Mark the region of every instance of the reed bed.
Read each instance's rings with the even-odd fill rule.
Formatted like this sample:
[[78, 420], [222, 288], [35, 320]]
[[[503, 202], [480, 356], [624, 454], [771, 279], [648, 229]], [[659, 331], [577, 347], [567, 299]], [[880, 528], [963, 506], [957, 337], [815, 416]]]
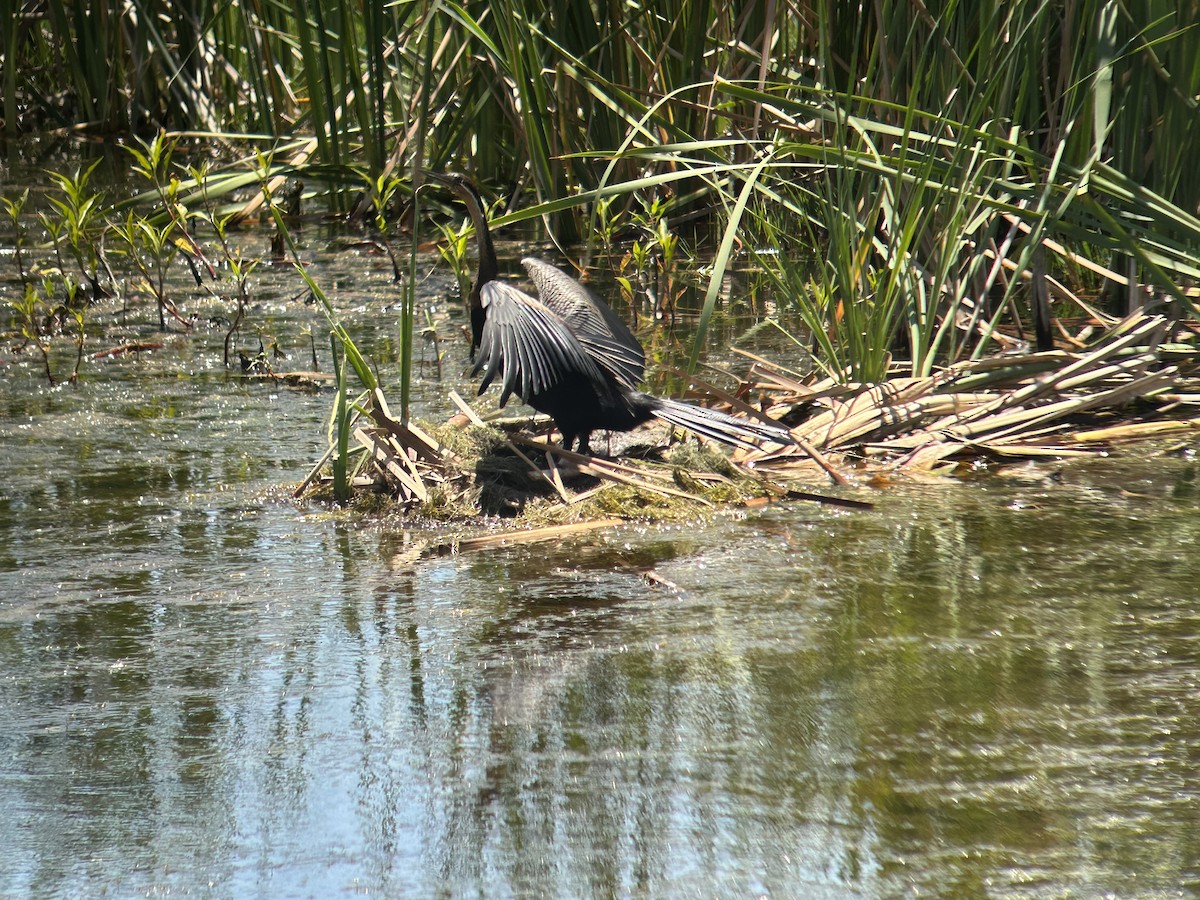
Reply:
[[[1164, 317], [1134, 313], [1092, 349], [994, 357], [959, 363], [924, 378], [896, 378], [880, 384], [848, 384], [831, 378], [801, 381], [761, 360], [752, 364], [752, 386], [776, 399], [769, 412], [790, 414], [803, 407], [805, 419], [792, 430], [797, 438], [856, 467], [873, 472], [952, 471], [966, 459], [1064, 457], [1094, 453], [1134, 439], [1185, 433], [1198, 427], [1200, 358], [1194, 343], [1195, 332]], [[774, 474], [812, 463], [792, 450], [758, 462]], [[1170, 340], [1173, 331], [1183, 331], [1190, 341]]]

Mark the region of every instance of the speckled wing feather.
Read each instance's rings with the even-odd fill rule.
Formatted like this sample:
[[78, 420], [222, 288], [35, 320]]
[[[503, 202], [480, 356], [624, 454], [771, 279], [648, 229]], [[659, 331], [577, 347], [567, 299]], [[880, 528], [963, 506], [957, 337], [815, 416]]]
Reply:
[[501, 380], [501, 395], [499, 404], [502, 408], [513, 393], [525, 400], [545, 392], [569, 375], [585, 377], [602, 388], [605, 383], [603, 374], [568, 326], [550, 309], [514, 287], [499, 281], [491, 281], [482, 286], [479, 297], [487, 313], [472, 375], [483, 372], [480, 394], [499, 376]]
[[640, 343], [620, 317], [606, 304], [575, 279], [551, 265], [537, 258], [529, 257], [521, 261], [538, 291], [539, 299], [563, 321], [594, 360], [620, 383], [631, 390], [636, 388], [643, 378], [645, 357]]

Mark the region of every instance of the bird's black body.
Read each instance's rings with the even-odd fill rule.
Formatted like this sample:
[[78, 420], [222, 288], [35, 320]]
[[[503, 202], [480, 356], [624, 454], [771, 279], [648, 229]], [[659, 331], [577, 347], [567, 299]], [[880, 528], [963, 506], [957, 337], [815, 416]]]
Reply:
[[644, 352], [637, 339], [614, 311], [576, 280], [543, 261], [526, 257], [522, 262], [538, 291], [537, 299], [497, 279], [498, 267], [480, 196], [472, 183], [462, 176], [430, 173], [431, 177], [450, 188], [466, 206], [474, 224], [479, 246], [479, 269], [469, 297], [475, 365], [471, 374], [483, 374], [480, 393], [499, 378], [501, 386], [501, 407], [514, 392], [531, 407], [552, 417], [560, 430], [566, 450], [578, 439], [580, 452], [588, 452], [591, 433], [597, 430], [628, 431], [656, 417], [733, 446], [754, 447], [764, 442], [793, 443], [784, 427], [739, 420], [715, 411], [672, 400], [657, 398], [636, 390], [644, 371]]

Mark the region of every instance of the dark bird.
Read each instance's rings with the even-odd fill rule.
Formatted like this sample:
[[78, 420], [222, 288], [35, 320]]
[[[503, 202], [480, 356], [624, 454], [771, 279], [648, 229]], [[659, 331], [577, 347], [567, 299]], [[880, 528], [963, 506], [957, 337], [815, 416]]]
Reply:
[[656, 418], [730, 445], [753, 448], [767, 442], [790, 445], [794, 441], [785, 427], [739, 419], [716, 411], [637, 391], [645, 366], [644, 350], [635, 336], [614, 311], [577, 280], [535, 257], [521, 260], [537, 290], [537, 299], [498, 279], [498, 266], [481, 196], [470, 180], [458, 174], [429, 173], [430, 178], [450, 189], [466, 207], [477, 235], [479, 262], [469, 298], [474, 364], [471, 375], [483, 373], [479, 394], [500, 378], [502, 408], [514, 393], [532, 408], [551, 416], [562, 435], [563, 447], [569, 451], [577, 437], [579, 452], [588, 454], [591, 434], [598, 429], [625, 432]]

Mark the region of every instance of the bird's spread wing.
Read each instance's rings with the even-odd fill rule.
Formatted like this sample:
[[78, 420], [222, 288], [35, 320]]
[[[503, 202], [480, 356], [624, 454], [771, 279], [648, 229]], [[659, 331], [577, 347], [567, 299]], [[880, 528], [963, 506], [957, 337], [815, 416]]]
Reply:
[[486, 316], [472, 374], [483, 373], [480, 394], [499, 376], [501, 380], [500, 406], [504, 406], [513, 392], [525, 400], [544, 392], [570, 375], [581, 376], [601, 386], [605, 384], [604, 376], [567, 325], [553, 311], [514, 287], [499, 281], [491, 281], [482, 286], [480, 296]]
[[550, 264], [529, 256], [521, 261], [535, 286], [541, 302], [561, 319], [596, 362], [622, 384], [632, 390], [636, 388], [643, 378], [645, 359], [640, 343], [627, 326], [613, 310], [578, 281]]

